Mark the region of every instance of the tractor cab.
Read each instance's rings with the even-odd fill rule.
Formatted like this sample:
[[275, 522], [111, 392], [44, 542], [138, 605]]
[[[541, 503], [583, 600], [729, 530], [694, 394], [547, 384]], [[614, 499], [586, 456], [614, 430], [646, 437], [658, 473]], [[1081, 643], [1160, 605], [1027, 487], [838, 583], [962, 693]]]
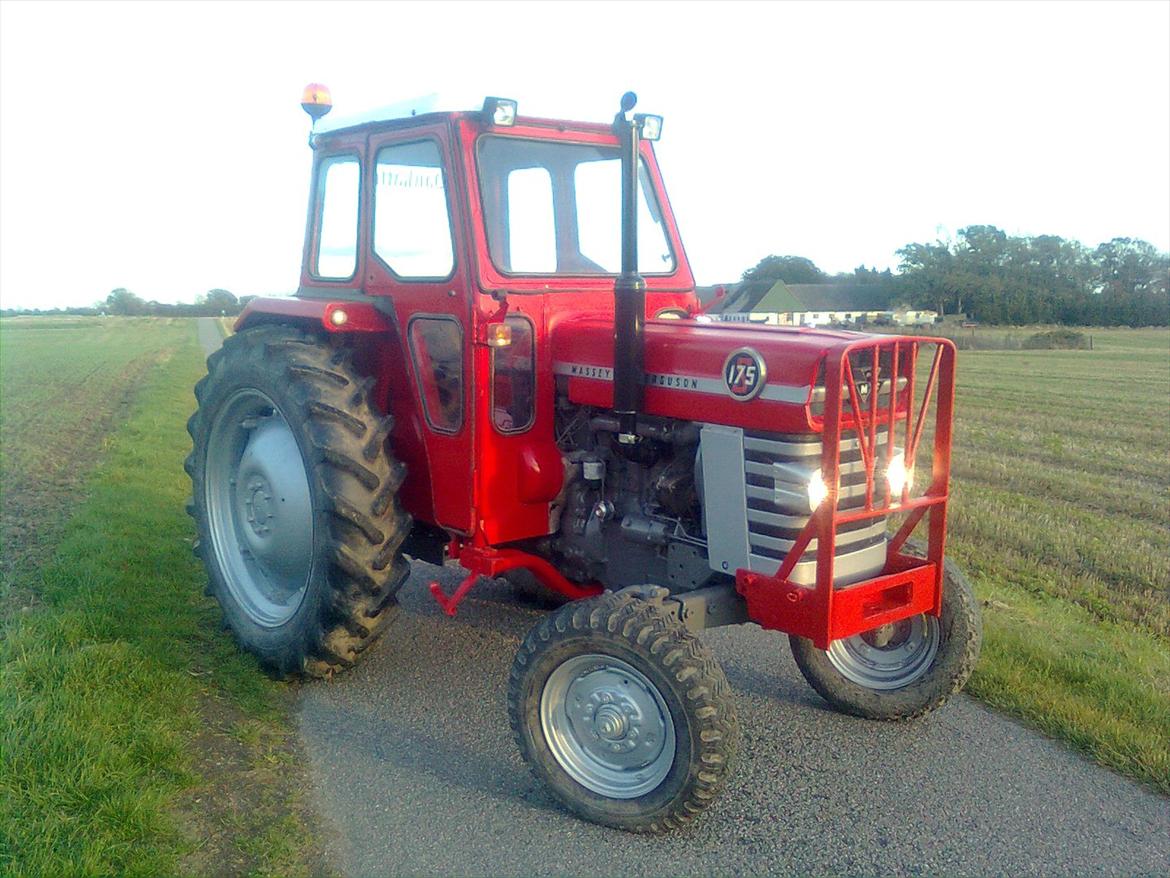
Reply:
[[[562, 459], [554, 440], [554, 335], [559, 325], [593, 317], [613, 324], [614, 283], [622, 267], [620, 142], [612, 126], [517, 117], [515, 101], [487, 97], [480, 109], [439, 111], [433, 97], [314, 127], [312, 196], [297, 300], [256, 299], [238, 321], [240, 328], [272, 319], [271, 313], [327, 313], [326, 330], [379, 336], [353, 339], [363, 358], [378, 361], [376, 394], [396, 416], [395, 447], [412, 475], [404, 487], [403, 503], [416, 519], [469, 539], [478, 534], [492, 544], [548, 534], [551, 504], [562, 487]], [[641, 137], [637, 172], [638, 260], [650, 319], [687, 317], [699, 310], [693, 281], [649, 138]], [[651, 116], [650, 137], [658, 138], [662, 120]]]

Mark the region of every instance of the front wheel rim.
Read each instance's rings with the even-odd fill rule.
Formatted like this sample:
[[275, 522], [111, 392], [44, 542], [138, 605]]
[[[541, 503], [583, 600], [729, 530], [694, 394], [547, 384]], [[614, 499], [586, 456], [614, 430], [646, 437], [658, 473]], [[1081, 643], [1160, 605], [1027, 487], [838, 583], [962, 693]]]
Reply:
[[251, 621], [264, 628], [278, 627], [296, 615], [307, 593], [313, 550], [313, 514], [308, 472], [290, 425], [270, 397], [255, 388], [237, 390], [219, 408], [210, 426], [204, 478], [204, 491], [212, 549], [230, 595]]
[[676, 739], [673, 721], [661, 692], [644, 674], [626, 662], [608, 655], [591, 654], [573, 657], [557, 667], [545, 682], [540, 701], [541, 728], [555, 761], [573, 780], [596, 794], [615, 799], [633, 799], [657, 788], [670, 772], [675, 757]]
[[827, 657], [835, 669], [851, 682], [873, 690], [892, 690], [907, 686], [924, 676], [934, 661], [940, 645], [940, 628], [937, 618], [931, 615], [919, 615], [872, 630], [835, 641], [828, 646]]

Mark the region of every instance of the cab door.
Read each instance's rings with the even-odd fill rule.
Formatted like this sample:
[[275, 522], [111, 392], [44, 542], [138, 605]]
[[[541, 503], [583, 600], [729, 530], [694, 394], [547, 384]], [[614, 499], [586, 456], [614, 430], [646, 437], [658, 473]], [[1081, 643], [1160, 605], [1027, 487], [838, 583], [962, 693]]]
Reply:
[[386, 355], [405, 361], [405, 371], [387, 367], [381, 374], [401, 374], [409, 385], [387, 387], [389, 406], [397, 421], [391, 438], [396, 450], [403, 447], [409, 475], [402, 489], [404, 504], [417, 517], [467, 535], [475, 528], [472, 504], [473, 417], [472, 396], [472, 333], [468, 260], [457, 231], [464, 227], [453, 177], [448, 128], [443, 124], [424, 125], [370, 136], [367, 154], [367, 186], [370, 235], [364, 282], [366, 294], [390, 299], [402, 346]]

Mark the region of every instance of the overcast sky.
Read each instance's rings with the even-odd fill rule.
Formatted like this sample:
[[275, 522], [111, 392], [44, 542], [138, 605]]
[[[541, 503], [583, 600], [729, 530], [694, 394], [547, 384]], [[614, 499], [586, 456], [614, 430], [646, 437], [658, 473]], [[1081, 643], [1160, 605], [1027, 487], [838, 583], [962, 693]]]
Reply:
[[215, 286], [246, 294], [291, 292], [298, 281], [310, 162], [299, 92], [311, 80], [327, 84], [342, 115], [436, 91], [516, 97], [521, 113], [601, 121], [611, 119], [622, 91], [637, 90], [640, 110], [666, 116], [658, 156], [698, 282], [731, 281], [768, 253], [806, 255], [827, 271], [896, 267], [898, 246], [937, 239], [969, 224], [990, 223], [1016, 234], [1056, 234], [1092, 245], [1117, 236], [1138, 237], [1170, 250], [1170, 3], [713, 3], [700, 2], [606, 3], [34, 3], [6, 0], [0, 4], [0, 301], [5, 307], [86, 305], [123, 286], [148, 299], [187, 301]]

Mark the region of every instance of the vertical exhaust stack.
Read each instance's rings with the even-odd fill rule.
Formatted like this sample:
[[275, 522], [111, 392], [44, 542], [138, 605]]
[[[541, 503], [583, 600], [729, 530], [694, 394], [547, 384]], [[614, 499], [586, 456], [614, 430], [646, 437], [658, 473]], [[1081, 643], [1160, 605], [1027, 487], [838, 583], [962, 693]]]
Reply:
[[619, 418], [619, 441], [627, 444], [636, 442], [636, 418], [642, 405], [644, 358], [645, 281], [638, 273], [637, 236], [637, 197], [639, 178], [639, 145], [642, 120], [638, 117], [626, 118], [638, 100], [633, 92], [628, 92], [621, 98], [621, 108], [614, 121], [614, 127], [620, 142], [622, 182], [622, 206], [621, 229], [622, 241], [621, 272], [615, 283], [614, 358], [614, 408]]

